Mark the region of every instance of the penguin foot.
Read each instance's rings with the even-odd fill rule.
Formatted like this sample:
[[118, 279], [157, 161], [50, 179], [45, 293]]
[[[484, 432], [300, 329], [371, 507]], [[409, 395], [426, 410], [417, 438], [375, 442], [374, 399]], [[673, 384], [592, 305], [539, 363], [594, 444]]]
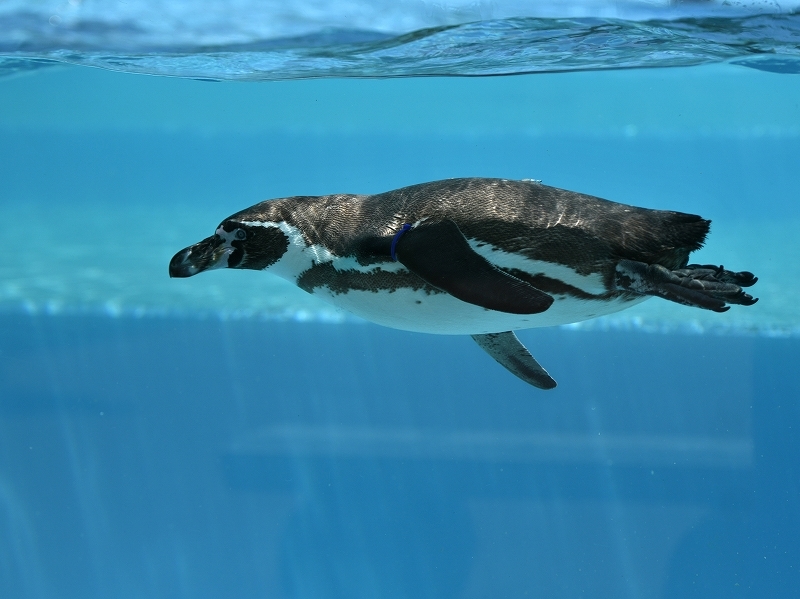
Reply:
[[721, 266], [690, 264], [680, 269], [670, 270], [660, 265], [628, 260], [620, 260], [616, 267], [615, 281], [617, 289], [660, 297], [680, 304], [703, 308], [717, 312], [726, 312], [729, 308], [728, 303], [747, 306], [755, 304], [758, 300], [741, 289], [754, 285], [758, 278], [748, 271], [736, 272], [726, 270]]
[[757, 282], [758, 278], [748, 271], [736, 272], [726, 270], [723, 266], [690, 264], [683, 268], [671, 272], [679, 276], [689, 276], [695, 279], [706, 280], [733, 284], [742, 287], [749, 287], [753, 285]]

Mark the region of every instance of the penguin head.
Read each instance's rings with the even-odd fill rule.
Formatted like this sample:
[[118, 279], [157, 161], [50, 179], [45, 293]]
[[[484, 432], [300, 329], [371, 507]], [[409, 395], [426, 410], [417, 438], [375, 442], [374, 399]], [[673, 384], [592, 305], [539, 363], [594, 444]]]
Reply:
[[222, 268], [231, 268], [261, 270], [268, 268], [280, 260], [289, 247], [289, 239], [276, 223], [268, 222], [243, 222], [229, 218], [222, 222], [213, 235], [178, 252], [170, 261], [169, 270], [170, 277], [182, 278], [189, 277], [207, 270]]

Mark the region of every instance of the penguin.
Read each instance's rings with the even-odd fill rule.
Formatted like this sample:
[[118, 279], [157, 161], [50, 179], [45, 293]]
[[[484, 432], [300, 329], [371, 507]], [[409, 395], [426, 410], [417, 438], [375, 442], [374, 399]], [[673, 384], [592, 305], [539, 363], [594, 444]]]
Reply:
[[572, 323], [620, 311], [653, 297], [717, 312], [729, 310], [729, 304], [751, 306], [758, 300], [742, 290], [758, 281], [751, 272], [732, 272], [720, 266], [688, 264], [689, 254], [703, 245], [711, 222], [696, 215], [636, 207], [545, 185], [537, 180], [512, 180], [492, 178], [461, 178], [424, 183], [373, 195], [336, 194], [321, 196], [297, 196], [264, 201], [224, 219], [211, 236], [178, 252], [169, 262], [170, 277], [188, 277], [217, 268], [264, 270], [285, 278], [307, 292], [370, 321], [396, 329], [438, 334], [470, 335], [484, 351], [520, 379], [540, 389], [554, 389], [556, 382], [515, 336], [515, 330]]

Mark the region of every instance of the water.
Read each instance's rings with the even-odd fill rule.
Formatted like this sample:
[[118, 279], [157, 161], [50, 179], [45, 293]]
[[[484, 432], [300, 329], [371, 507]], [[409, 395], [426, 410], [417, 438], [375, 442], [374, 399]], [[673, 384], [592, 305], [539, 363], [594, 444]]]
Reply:
[[216, 3], [121, 3], [111, 10], [71, 0], [56, 10], [33, 10], [12, 5], [0, 14], [0, 26], [12, 33], [0, 42], [0, 74], [40, 68], [56, 61], [129, 72], [220, 80], [270, 80], [324, 77], [353, 77], [493, 75], [604, 69], [685, 66], [716, 63], [736, 59], [743, 65], [762, 70], [789, 73], [800, 73], [800, 15], [791, 8], [764, 3], [740, 4], [737, 10], [708, 3], [670, 10], [664, 3], [540, 4], [509, 6], [509, 2], [458, 6], [372, 2], [343, 5], [321, 1], [314, 11], [305, 3], [290, 4], [279, 11], [263, 3], [241, 2], [240, 10], [220, 12]]
[[[631, 597], [789, 597], [797, 589], [800, 552], [797, 358], [800, 354], [796, 236], [800, 220], [796, 158], [800, 153], [800, 80], [795, 71], [797, 15], [711, 5], [542, 5], [526, 12], [514, 3], [374, 6], [325, 3], [290, 5], [280, 19], [262, 19], [270, 4], [191, 10], [181, 3], [129, 2], [112, 9], [87, 2], [4, 4], [0, 90], [0, 395], [0, 597]], [[378, 191], [458, 175], [525, 178], [643, 206], [695, 212], [713, 220], [709, 242], [693, 258], [756, 272], [758, 304], [716, 315], [654, 299], [619, 314], [568, 327], [523, 331], [519, 336], [560, 383], [552, 393], [532, 389], [493, 363], [469, 338], [410, 334], [363, 323], [264, 273], [217, 271], [187, 280], [169, 280], [166, 267], [173, 252], [211, 233], [222, 218], [261, 199], [290, 195]], [[512, 77], [287, 80], [322, 75], [466, 74], [558, 70]], [[274, 82], [197, 81], [193, 79], [286, 79]], [[547, 29], [553, 45], [530, 43]], [[678, 68], [617, 69], [632, 66], [697, 65]], [[149, 77], [111, 70], [182, 76]]]

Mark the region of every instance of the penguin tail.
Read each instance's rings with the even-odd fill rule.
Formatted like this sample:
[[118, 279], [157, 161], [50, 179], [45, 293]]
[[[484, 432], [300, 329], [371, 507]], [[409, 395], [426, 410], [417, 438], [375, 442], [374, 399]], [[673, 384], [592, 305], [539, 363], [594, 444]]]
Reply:
[[711, 221], [697, 215], [667, 211], [648, 211], [624, 224], [626, 241], [619, 250], [619, 257], [632, 260], [637, 260], [650, 264], [659, 264], [669, 269], [680, 268], [686, 266], [690, 253], [702, 247], [710, 230]]

